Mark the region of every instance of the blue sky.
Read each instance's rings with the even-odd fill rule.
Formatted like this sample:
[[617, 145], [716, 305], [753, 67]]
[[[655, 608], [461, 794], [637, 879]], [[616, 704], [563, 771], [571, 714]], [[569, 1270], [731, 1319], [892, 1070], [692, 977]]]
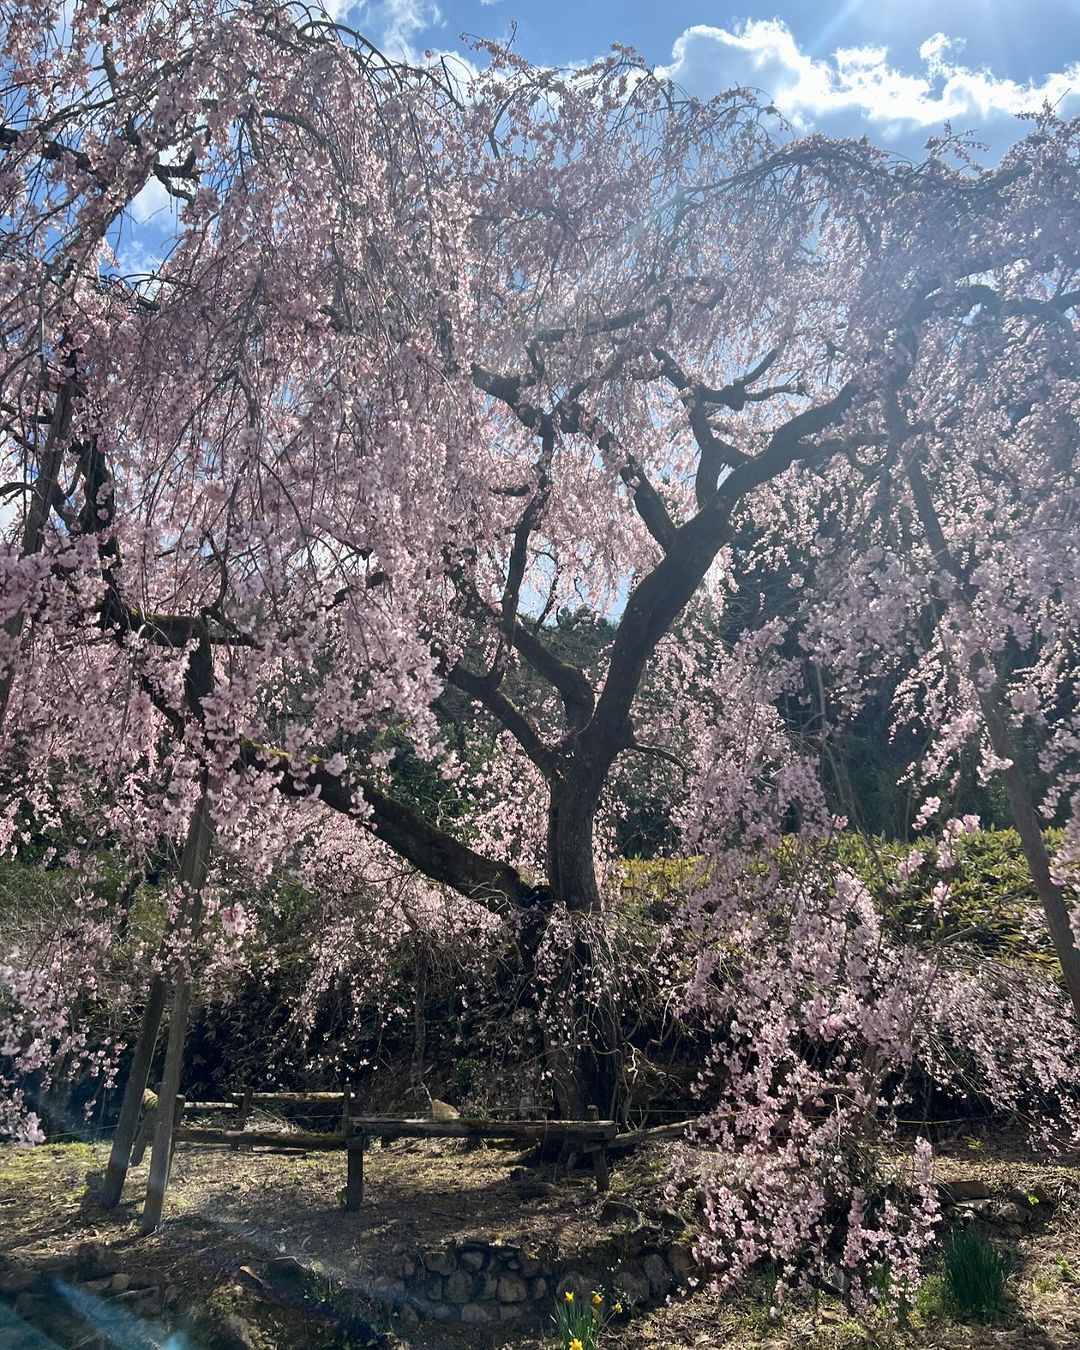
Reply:
[[730, 0], [630, 0], [368, 0], [360, 5], [338, 0], [339, 11], [393, 48], [459, 50], [462, 32], [501, 38], [516, 21], [516, 49], [539, 63], [566, 64], [585, 61], [606, 51], [614, 40], [635, 46], [650, 63], [667, 68], [689, 91], [703, 95], [741, 83], [764, 90], [799, 128], [863, 135], [908, 155], [918, 155], [926, 139], [951, 118], [955, 130], [979, 130], [995, 158], [1019, 131], [1014, 114], [1048, 99], [1066, 113], [1080, 113], [1080, 0], [842, 0], [834, 4], [780, 2], [731, 5]]
[[[1015, 115], [1049, 102], [1065, 115], [1080, 115], [1080, 0], [843, 0], [831, 5], [782, 0], [731, 7], [728, 0], [431, 0], [323, 0], [330, 8], [392, 53], [419, 58], [425, 50], [467, 53], [463, 35], [505, 38], [516, 23], [515, 47], [536, 63], [564, 65], [586, 62], [608, 51], [613, 42], [629, 44], [691, 92], [703, 96], [741, 84], [765, 91], [797, 130], [861, 136], [915, 160], [922, 158], [926, 141], [950, 120], [955, 131], [975, 131], [989, 148], [983, 158], [991, 164], [1027, 128]], [[120, 241], [124, 270], [148, 268], [171, 228], [174, 205], [154, 179], [134, 203], [136, 229]]]

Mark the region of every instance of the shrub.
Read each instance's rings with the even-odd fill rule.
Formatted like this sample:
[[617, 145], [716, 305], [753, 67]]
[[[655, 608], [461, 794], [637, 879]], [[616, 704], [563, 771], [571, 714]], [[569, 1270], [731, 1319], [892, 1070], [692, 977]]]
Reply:
[[[1052, 968], [1057, 964], [1016, 830], [988, 829], [958, 836], [949, 846], [953, 866], [944, 868], [941, 844], [922, 839], [917, 848], [925, 861], [913, 867], [901, 887], [894, 882], [898, 862], [912, 856], [915, 846], [903, 842], [845, 832], [835, 839], [839, 862], [851, 869], [871, 892], [892, 932], [918, 933], [934, 941], [962, 939], [994, 956], [1038, 961]], [[935, 905], [934, 890], [943, 876], [948, 880], [948, 900], [944, 906]], [[1050, 830], [1045, 833], [1052, 852], [1059, 846], [1062, 831]]]

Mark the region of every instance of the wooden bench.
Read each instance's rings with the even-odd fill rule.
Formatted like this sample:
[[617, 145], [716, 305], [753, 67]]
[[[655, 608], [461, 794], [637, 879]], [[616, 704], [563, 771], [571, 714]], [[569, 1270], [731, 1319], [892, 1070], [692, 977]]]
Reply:
[[591, 1155], [597, 1191], [604, 1192], [609, 1188], [608, 1147], [615, 1139], [617, 1128], [615, 1121], [602, 1121], [592, 1114], [587, 1121], [514, 1121], [460, 1118], [447, 1121], [382, 1117], [350, 1117], [350, 1130], [345, 1140], [348, 1164], [345, 1207], [347, 1211], [359, 1210], [363, 1199], [363, 1156], [368, 1140], [375, 1138], [389, 1140], [400, 1138], [506, 1139], [529, 1143], [576, 1144]]
[[[178, 1103], [181, 1111], [236, 1110], [239, 1114], [235, 1128], [221, 1129], [184, 1126], [178, 1115], [173, 1144], [254, 1148], [307, 1152], [345, 1150], [347, 1154], [346, 1211], [358, 1211], [363, 1201], [363, 1157], [368, 1141], [407, 1138], [492, 1139], [577, 1146], [590, 1155], [598, 1193], [609, 1188], [608, 1148], [616, 1140], [617, 1126], [613, 1120], [600, 1120], [594, 1107], [586, 1120], [551, 1120], [533, 1121], [459, 1118], [442, 1120], [352, 1116], [352, 1097], [348, 1089], [343, 1093], [245, 1093], [223, 1103]], [[295, 1105], [340, 1101], [341, 1105], [340, 1126], [334, 1132], [265, 1130], [249, 1130], [244, 1127], [252, 1105]]]

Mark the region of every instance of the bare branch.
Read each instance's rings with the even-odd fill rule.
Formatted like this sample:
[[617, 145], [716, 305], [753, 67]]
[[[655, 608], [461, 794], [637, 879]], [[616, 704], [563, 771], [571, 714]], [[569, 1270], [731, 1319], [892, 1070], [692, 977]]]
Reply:
[[554, 765], [553, 751], [542, 739], [523, 712], [497, 688], [497, 681], [472, 672], [459, 663], [447, 673], [447, 681], [466, 694], [493, 715], [515, 738], [532, 761], [546, 777], [551, 777]]

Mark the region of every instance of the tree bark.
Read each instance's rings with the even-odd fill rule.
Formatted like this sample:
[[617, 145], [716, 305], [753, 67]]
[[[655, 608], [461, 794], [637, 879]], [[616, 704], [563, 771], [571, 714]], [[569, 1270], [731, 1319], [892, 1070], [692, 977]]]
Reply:
[[[66, 378], [58, 391], [47, 439], [38, 463], [21, 542], [20, 557], [26, 558], [40, 553], [45, 541], [45, 530], [58, 489], [59, 472], [71, 433], [73, 380], [73, 376]], [[0, 670], [0, 732], [4, 725], [15, 672], [15, 652], [10, 664]], [[20, 610], [5, 622], [4, 631], [17, 650], [23, 635], [27, 618], [26, 610]]]
[[549, 996], [553, 1020], [545, 1032], [545, 1050], [558, 1113], [566, 1119], [584, 1119], [589, 1106], [596, 1106], [605, 1118], [620, 1118], [623, 1112], [621, 1068], [625, 1057], [620, 1018], [610, 972], [606, 970], [602, 938], [602, 902], [596, 876], [594, 850], [594, 823], [603, 784], [621, 743], [614, 740], [602, 747], [603, 753], [569, 764], [567, 773], [557, 774], [551, 790], [548, 827], [548, 876], [554, 912], [561, 912], [571, 926], [565, 956]]

